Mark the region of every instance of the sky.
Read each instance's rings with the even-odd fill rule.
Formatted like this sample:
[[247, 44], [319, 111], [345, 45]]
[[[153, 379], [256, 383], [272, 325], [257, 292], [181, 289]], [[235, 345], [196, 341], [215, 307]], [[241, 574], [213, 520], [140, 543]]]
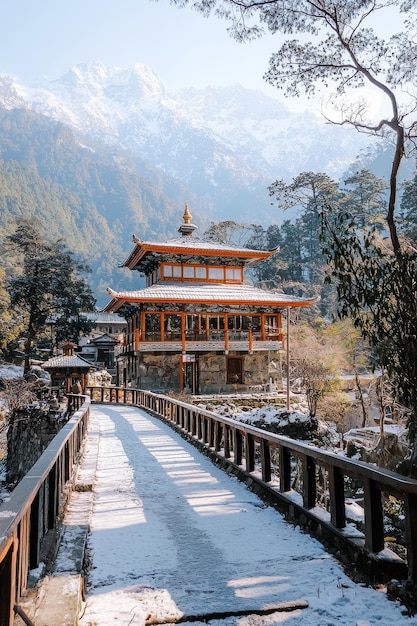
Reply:
[[12, 75], [30, 83], [42, 77], [57, 78], [72, 66], [88, 61], [99, 61], [105, 64], [129, 68], [137, 62], [151, 66], [170, 90], [193, 86], [201, 88], [210, 85], [228, 85], [236, 82], [248, 87], [264, 89], [270, 95], [277, 95], [277, 91], [265, 83], [262, 78], [274, 45], [272, 35], [246, 44], [236, 43], [227, 32], [227, 23], [214, 17], [206, 18], [190, 7], [182, 9], [170, 5], [169, 0], [59, 0], [14, 0], [2, 3], [0, 11], [0, 73]]

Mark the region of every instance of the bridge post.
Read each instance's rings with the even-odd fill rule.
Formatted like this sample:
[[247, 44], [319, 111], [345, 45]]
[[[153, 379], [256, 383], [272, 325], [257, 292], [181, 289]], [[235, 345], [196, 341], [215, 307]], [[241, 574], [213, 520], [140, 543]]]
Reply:
[[328, 467], [329, 490], [330, 498], [330, 509], [331, 521], [334, 527], [339, 528], [344, 528], [346, 524], [345, 502], [344, 491], [344, 477], [340, 469], [333, 465]]
[[316, 466], [313, 458], [307, 455], [301, 455], [302, 463], [302, 471], [303, 487], [302, 491], [303, 499], [303, 506], [307, 509], [313, 508], [316, 503], [316, 496], [317, 488], [316, 483], [315, 468]]
[[223, 436], [224, 454], [224, 458], [229, 460], [230, 456], [230, 429], [228, 425], [224, 425], [223, 430]]
[[279, 469], [280, 491], [283, 492], [291, 490], [291, 456], [289, 450], [283, 446], [279, 446]]
[[57, 467], [57, 463], [55, 463], [52, 468], [49, 474], [48, 479], [48, 529], [55, 528], [56, 520], [59, 514], [59, 503], [58, 486]]
[[32, 504], [30, 512], [29, 535], [29, 569], [34, 569], [39, 566], [40, 558], [40, 549], [42, 533], [42, 526], [41, 513], [43, 509], [43, 493], [44, 485], [39, 490]]
[[404, 500], [406, 527], [407, 562], [408, 564], [408, 577], [414, 586], [417, 584], [417, 498], [416, 494], [406, 493]]
[[234, 463], [237, 465], [241, 465], [242, 461], [242, 435], [240, 431], [236, 428], [234, 428], [234, 439], [233, 443], [234, 457]]
[[0, 595], [0, 626], [11, 626], [14, 621], [14, 609], [16, 589], [15, 580], [17, 545], [17, 539], [12, 537], [9, 541], [0, 555], [0, 588], [2, 591]]
[[375, 553], [381, 551], [384, 547], [383, 507], [381, 497], [381, 491], [372, 479], [364, 477], [363, 485], [364, 489], [364, 503], [365, 525], [365, 547], [370, 551]]
[[222, 430], [221, 425], [218, 421], [214, 421], [214, 449], [217, 453], [220, 449], [221, 438]]
[[261, 464], [262, 472], [262, 480], [266, 482], [270, 482], [271, 478], [271, 460], [270, 449], [268, 441], [263, 438], [260, 443]]
[[253, 436], [249, 433], [245, 433], [245, 450], [246, 472], [250, 472], [254, 471], [255, 467], [255, 444]]

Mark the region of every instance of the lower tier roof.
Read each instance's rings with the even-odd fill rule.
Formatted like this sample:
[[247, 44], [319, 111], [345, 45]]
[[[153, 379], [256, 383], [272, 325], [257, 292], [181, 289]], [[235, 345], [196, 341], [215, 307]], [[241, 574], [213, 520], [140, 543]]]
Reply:
[[112, 299], [104, 309], [104, 312], [115, 312], [126, 304], [145, 303], [153, 303], [158, 304], [167, 303], [180, 304], [223, 305], [238, 306], [299, 307], [310, 306], [316, 302], [318, 298], [305, 298], [264, 290], [250, 285], [179, 283], [159, 283], [136, 291], [126, 291], [118, 292], [107, 289]]

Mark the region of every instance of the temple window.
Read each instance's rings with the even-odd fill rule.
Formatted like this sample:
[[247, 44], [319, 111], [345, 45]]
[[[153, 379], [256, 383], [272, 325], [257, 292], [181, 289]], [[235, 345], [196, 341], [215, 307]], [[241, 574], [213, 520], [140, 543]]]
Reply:
[[202, 265], [162, 263], [155, 280], [163, 279], [168, 280], [193, 280], [207, 282], [213, 281], [216, 282], [222, 282], [241, 283], [243, 280], [243, 267], [208, 266]]

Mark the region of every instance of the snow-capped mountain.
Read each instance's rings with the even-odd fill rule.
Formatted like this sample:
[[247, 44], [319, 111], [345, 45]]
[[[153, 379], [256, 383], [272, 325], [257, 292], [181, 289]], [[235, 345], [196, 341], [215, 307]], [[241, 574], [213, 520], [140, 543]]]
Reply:
[[[259, 92], [234, 85], [225, 88], [189, 89], [176, 93], [170, 92], [150, 67], [138, 63], [131, 69], [109, 67], [93, 62], [73, 67], [58, 80], [43, 80], [32, 86], [23, 85], [7, 77], [0, 80], [0, 105], [4, 108], [24, 106], [68, 125], [80, 134], [105, 142], [109, 146], [120, 147], [146, 160], [172, 177], [184, 182], [192, 192], [207, 199], [220, 209], [214, 219], [236, 219], [240, 221], [259, 221], [270, 213], [270, 203], [267, 188], [277, 177], [289, 180], [300, 172], [309, 170], [325, 172], [337, 179], [355, 159], [366, 139], [350, 130], [325, 124], [322, 120], [311, 113], [293, 113], [280, 102]], [[269, 215], [269, 223], [278, 219]]]

